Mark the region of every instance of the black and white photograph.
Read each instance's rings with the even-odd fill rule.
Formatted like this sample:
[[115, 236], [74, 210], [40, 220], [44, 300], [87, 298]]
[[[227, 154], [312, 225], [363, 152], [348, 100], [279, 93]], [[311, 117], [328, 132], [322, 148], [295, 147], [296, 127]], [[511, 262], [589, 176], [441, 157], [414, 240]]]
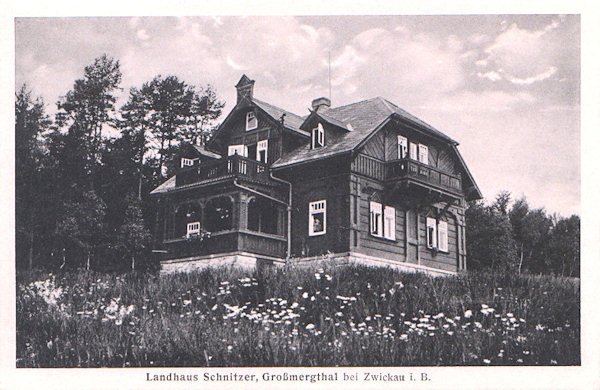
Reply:
[[[599, 349], [584, 340], [585, 318], [581, 295], [596, 250], [582, 260], [582, 153], [590, 144], [582, 143], [582, 15], [575, 12], [559, 13], [323, 14], [300, 12], [285, 14], [204, 14], [198, 10], [186, 16], [13, 15], [13, 81], [4, 104], [11, 128], [5, 129], [10, 155], [11, 220], [9, 268], [12, 331], [3, 331], [9, 346], [5, 388], [28, 388], [48, 374], [47, 388], [145, 388], [150, 387], [335, 388], [594, 388], [600, 381], [585, 356]], [[481, 382], [490, 372], [498, 382]], [[577, 373], [570, 383], [565, 372]]]

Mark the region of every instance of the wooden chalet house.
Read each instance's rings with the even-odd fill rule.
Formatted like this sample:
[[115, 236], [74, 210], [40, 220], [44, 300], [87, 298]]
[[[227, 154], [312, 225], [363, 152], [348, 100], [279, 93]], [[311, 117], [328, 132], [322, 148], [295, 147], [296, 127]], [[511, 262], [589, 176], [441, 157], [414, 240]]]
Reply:
[[219, 264], [248, 266], [317, 260], [360, 263], [447, 274], [466, 269], [464, 209], [468, 200], [481, 198], [481, 193], [457, 148], [457, 142], [383, 98], [379, 97], [335, 108], [324, 97], [314, 100], [309, 115], [302, 117], [255, 98], [253, 92], [255, 82], [244, 75], [237, 84], [237, 103], [205, 147], [187, 145], [177, 174], [151, 192], [157, 203], [157, 222], [154, 230], [155, 250], [161, 257], [163, 271], [186, 270]]

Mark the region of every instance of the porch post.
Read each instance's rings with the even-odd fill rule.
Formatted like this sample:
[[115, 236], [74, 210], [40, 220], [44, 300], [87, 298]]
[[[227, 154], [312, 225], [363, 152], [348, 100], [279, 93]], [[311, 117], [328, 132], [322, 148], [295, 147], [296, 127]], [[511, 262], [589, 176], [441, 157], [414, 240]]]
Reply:
[[240, 192], [238, 197], [236, 197], [236, 204], [234, 208], [237, 214], [237, 226], [239, 230], [248, 230], [248, 205], [250, 198], [247, 194]]

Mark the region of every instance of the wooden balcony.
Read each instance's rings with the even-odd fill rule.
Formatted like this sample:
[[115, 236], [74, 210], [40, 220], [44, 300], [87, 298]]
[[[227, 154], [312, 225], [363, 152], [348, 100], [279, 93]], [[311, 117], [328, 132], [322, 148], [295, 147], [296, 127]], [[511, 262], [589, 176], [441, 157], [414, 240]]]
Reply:
[[385, 181], [392, 182], [403, 180], [409, 180], [415, 183], [441, 190], [457, 196], [462, 196], [462, 187], [460, 177], [448, 173], [411, 159], [406, 158], [390, 161], [385, 163]]
[[166, 260], [236, 252], [238, 251], [279, 258], [285, 258], [286, 254], [287, 242], [285, 238], [281, 236], [246, 230], [242, 231], [225, 231], [213, 233], [210, 237], [201, 240], [181, 238], [167, 240], [163, 244], [163, 248], [166, 252], [161, 254], [161, 260]]
[[203, 163], [189, 167], [181, 168], [178, 172], [176, 178], [176, 186], [182, 186], [207, 180], [216, 179], [224, 177], [232, 177], [243, 178], [265, 183], [271, 182], [269, 175], [268, 166], [264, 163], [237, 155], [217, 160]]

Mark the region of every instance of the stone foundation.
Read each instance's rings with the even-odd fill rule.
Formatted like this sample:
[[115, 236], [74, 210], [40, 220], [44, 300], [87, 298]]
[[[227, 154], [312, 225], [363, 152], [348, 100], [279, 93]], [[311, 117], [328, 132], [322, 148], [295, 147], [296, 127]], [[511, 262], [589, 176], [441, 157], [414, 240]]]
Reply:
[[[186, 272], [201, 270], [212, 267], [219, 267], [234, 268], [251, 271], [258, 267], [285, 265], [285, 259], [271, 258], [245, 252], [231, 253], [162, 261], [161, 266], [161, 273]], [[339, 265], [358, 264], [373, 267], [383, 267], [406, 272], [422, 272], [434, 276], [441, 276], [456, 275], [456, 272], [437, 269], [411, 263], [393, 261], [386, 259], [353, 252], [347, 252], [310, 257], [290, 259], [290, 265], [297, 266]]]

